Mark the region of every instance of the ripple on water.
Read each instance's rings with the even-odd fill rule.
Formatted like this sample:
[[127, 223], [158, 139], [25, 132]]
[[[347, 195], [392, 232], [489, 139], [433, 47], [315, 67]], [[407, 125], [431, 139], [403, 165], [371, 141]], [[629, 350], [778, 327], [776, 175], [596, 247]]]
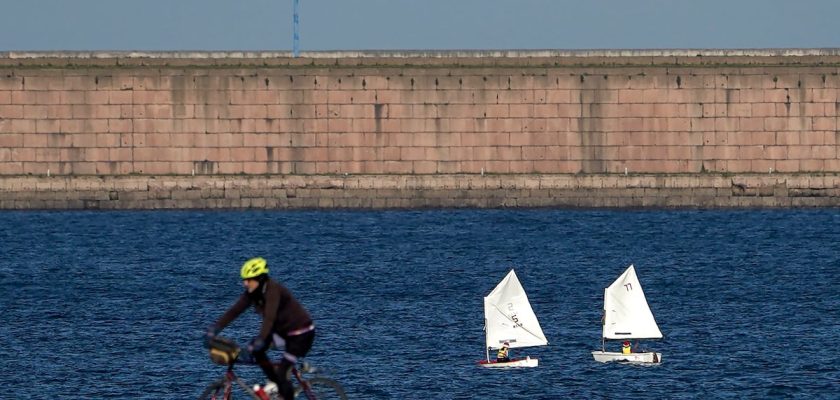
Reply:
[[[0, 335], [6, 354], [0, 384], [11, 398], [57, 397], [159, 399], [192, 397], [222, 370], [208, 362], [200, 341], [204, 328], [232, 303], [241, 289], [236, 276], [238, 263], [254, 254], [269, 258], [272, 270], [303, 302], [315, 317], [319, 333], [309, 360], [332, 371], [356, 399], [433, 399], [510, 398], [534, 399], [575, 398], [830, 398], [836, 395], [840, 373], [833, 350], [838, 328], [840, 247], [837, 210], [691, 211], [444, 210], [438, 211], [327, 212], [0, 212], [1, 226], [23, 226], [27, 229], [0, 230], [0, 307], [3, 313]], [[603, 290], [628, 264], [633, 262], [665, 338], [645, 344], [663, 353], [663, 364], [650, 368], [595, 363], [589, 352], [600, 347], [600, 321]], [[511, 267], [516, 269], [550, 342], [548, 346], [514, 351], [540, 358], [540, 368], [510, 371], [484, 370], [474, 363], [484, 357], [482, 299]], [[250, 339], [259, 321], [250, 311], [224, 332], [242, 342]], [[252, 382], [261, 376], [258, 370], [242, 369], [242, 375]], [[25, 262], [27, 274], [18, 273]]]

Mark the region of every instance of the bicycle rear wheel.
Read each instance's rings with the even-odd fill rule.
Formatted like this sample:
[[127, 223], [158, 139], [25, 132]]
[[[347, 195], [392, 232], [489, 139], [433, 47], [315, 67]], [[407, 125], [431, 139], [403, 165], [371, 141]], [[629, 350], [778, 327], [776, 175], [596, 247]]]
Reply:
[[[338, 382], [328, 378], [316, 377], [307, 380], [316, 399], [319, 400], [347, 400], [346, 394], [342, 386]], [[309, 400], [309, 398], [299, 385], [295, 389], [295, 395], [294, 399], [299, 400]]]

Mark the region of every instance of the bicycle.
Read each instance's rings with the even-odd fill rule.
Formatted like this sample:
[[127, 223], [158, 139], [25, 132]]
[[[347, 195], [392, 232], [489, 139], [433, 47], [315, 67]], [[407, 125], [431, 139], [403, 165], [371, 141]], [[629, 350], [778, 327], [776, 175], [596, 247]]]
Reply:
[[[252, 400], [262, 400], [256, 392], [241, 378], [234, 371], [234, 365], [238, 364], [245, 365], [257, 365], [250, 356], [245, 352], [234, 342], [226, 338], [216, 337], [207, 344], [210, 349], [210, 357], [216, 364], [227, 365], [227, 371], [221, 378], [209, 384], [200, 395], [199, 400], [231, 400], [233, 396], [234, 384], [238, 385]], [[297, 380], [294, 390], [294, 399], [321, 400], [329, 400], [334, 399], [347, 400], [346, 394], [342, 386], [335, 380], [322, 376], [304, 378], [303, 373], [318, 373], [317, 369], [307, 362], [300, 362], [301, 366], [293, 365], [290, 372]], [[280, 396], [275, 392], [270, 394], [270, 400], [279, 400]], [[275, 366], [279, 365], [279, 361], [271, 362]]]

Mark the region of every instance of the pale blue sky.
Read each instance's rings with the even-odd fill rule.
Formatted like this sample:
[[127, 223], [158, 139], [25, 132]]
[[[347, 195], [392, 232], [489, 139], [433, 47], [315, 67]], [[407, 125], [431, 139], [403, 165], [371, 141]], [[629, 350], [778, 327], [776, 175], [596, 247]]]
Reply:
[[[840, 0], [367, 0], [301, 0], [301, 50], [524, 49], [792, 48], [840, 48]], [[0, 0], [0, 51], [99, 50], [292, 50], [292, 0]]]

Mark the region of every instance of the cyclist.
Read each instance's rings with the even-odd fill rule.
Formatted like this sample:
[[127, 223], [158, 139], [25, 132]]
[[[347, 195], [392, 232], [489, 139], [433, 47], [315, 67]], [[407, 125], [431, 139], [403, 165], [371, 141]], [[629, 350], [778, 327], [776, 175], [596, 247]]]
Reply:
[[[240, 274], [245, 291], [231, 307], [208, 330], [206, 335], [208, 340], [214, 337], [245, 310], [253, 305], [256, 312], [263, 318], [259, 332], [248, 345], [248, 349], [269, 380], [277, 384], [280, 393], [285, 400], [291, 400], [293, 395], [293, 385], [288, 379], [288, 372], [298, 359], [305, 356], [311, 348], [315, 335], [315, 328], [311, 317], [286, 287], [269, 277], [269, 271], [266, 260], [260, 257], [247, 260], [243, 265]], [[272, 342], [277, 347], [285, 346], [282, 361], [276, 370], [266, 354]]]

